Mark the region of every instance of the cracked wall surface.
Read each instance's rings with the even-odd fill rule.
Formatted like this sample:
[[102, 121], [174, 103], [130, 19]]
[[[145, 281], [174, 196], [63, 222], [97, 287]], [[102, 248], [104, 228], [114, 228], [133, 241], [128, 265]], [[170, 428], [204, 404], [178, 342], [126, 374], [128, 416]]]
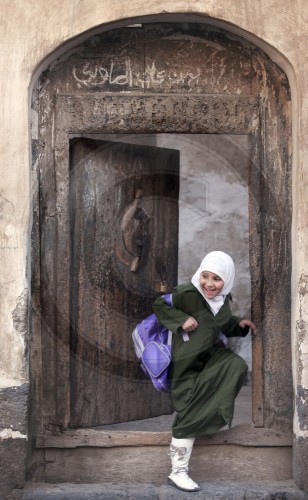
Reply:
[[299, 285], [299, 306], [297, 326], [298, 349], [295, 369], [297, 373], [297, 389], [295, 395], [295, 405], [294, 428], [295, 433], [294, 446], [294, 464], [293, 462], [294, 477], [301, 488], [307, 490], [308, 486], [307, 472], [308, 468], [308, 333], [308, 275], [304, 273], [300, 276]]
[[8, 388], [0, 389], [0, 486], [0, 498], [5, 499], [20, 498], [25, 478], [25, 465], [27, 450], [27, 422], [28, 400], [28, 384], [21, 385]]

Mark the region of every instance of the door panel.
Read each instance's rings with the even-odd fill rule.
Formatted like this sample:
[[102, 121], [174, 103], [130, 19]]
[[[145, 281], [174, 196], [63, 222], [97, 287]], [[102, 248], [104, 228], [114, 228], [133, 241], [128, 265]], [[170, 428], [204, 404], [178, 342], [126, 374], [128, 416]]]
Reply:
[[167, 282], [168, 291], [176, 284], [178, 261], [178, 204], [179, 182], [179, 152], [173, 150], [115, 142], [80, 139], [70, 145], [70, 315], [71, 363], [70, 369], [71, 391], [71, 427], [93, 426], [146, 418], [172, 412], [169, 396], [157, 392], [150, 382], [141, 371], [133, 349], [131, 333], [137, 322], [152, 311], [152, 302], [161, 291], [161, 281]]

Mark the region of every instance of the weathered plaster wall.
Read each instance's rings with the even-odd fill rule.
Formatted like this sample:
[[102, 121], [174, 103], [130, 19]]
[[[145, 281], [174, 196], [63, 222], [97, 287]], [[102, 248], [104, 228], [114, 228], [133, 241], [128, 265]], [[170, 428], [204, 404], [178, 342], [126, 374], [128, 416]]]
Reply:
[[[295, 475], [300, 485], [308, 488], [307, 480], [302, 472], [308, 464], [308, 434], [306, 412], [308, 385], [307, 313], [308, 281], [308, 168], [306, 164], [308, 155], [308, 77], [307, 73], [308, 9], [306, 0], [205, 0], [133, 1], [124, 3], [116, 0], [111, 4], [88, 0], [52, 0], [48, 2], [33, 0], [2, 0], [0, 8], [1, 39], [0, 84], [1, 105], [0, 110], [0, 245], [0, 300], [1, 304], [0, 327], [0, 387], [5, 388], [16, 386], [20, 387], [28, 381], [26, 357], [27, 331], [28, 271], [27, 267], [30, 257], [28, 248], [31, 207], [31, 194], [29, 164], [29, 119], [28, 112], [29, 88], [34, 74], [41, 71], [43, 61], [54, 56], [50, 53], [64, 43], [84, 32], [104, 23], [110, 23], [111, 28], [116, 21], [134, 18], [141, 15], [152, 16], [151, 20], [158, 20], [161, 13], [169, 20], [177, 20], [177, 12], [188, 20], [200, 20], [199, 16], [209, 16], [250, 40], [267, 52], [287, 73], [292, 91], [293, 137], [293, 250], [292, 312], [293, 360], [294, 387], [297, 394], [294, 423], [296, 441]], [[23, 439], [15, 433], [10, 439]], [[299, 461], [299, 451], [303, 457]]]

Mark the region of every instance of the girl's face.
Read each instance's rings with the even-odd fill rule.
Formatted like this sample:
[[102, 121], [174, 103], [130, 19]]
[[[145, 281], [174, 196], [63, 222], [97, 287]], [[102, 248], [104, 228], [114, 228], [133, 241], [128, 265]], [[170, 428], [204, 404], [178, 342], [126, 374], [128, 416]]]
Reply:
[[200, 276], [199, 282], [202, 290], [207, 298], [211, 299], [221, 294], [221, 292], [224, 286], [224, 281], [217, 275], [209, 271], [203, 271]]

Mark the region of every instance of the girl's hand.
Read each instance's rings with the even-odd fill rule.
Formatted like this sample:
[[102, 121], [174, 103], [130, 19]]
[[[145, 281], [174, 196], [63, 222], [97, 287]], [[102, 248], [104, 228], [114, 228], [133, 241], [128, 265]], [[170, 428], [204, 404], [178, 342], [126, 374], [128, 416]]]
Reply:
[[192, 317], [189, 317], [182, 325], [182, 329], [186, 332], [191, 332], [195, 330], [198, 326], [198, 324], [196, 320]]
[[257, 329], [255, 324], [251, 321], [247, 319], [243, 319], [239, 322], [239, 326], [242, 328], [245, 328], [247, 326], [251, 328], [253, 334], [255, 334], [257, 333]]

